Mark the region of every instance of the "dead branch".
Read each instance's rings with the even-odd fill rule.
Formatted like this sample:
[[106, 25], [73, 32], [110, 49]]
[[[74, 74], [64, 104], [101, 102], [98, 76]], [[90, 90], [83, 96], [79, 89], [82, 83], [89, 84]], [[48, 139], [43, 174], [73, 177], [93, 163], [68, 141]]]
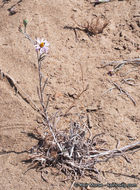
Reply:
[[130, 94], [116, 83], [114, 82], [112, 82], [115, 87], [121, 92], [119, 93], [123, 93], [126, 94], [129, 99], [133, 102], [134, 106], [136, 106], [136, 102], [135, 101], [132, 97], [131, 95], [130, 97]]
[[35, 111], [40, 112], [40, 110], [33, 101], [30, 97], [17, 83], [9, 74], [5, 73], [0, 69], [0, 73], [1, 77], [0, 77], [3, 81], [4, 78], [9, 84], [13, 89], [14, 87], [15, 92], [18, 94], [19, 94], [20, 97], [34, 109]]
[[136, 83], [134, 79], [130, 78], [124, 79], [124, 78], [120, 81], [123, 83], [125, 83], [131, 86], [135, 86], [138, 85], [134, 83]]
[[139, 180], [140, 180], [140, 177], [139, 179], [138, 175], [132, 175], [134, 174], [131, 175], [119, 173], [114, 172], [110, 171], [106, 171], [104, 172], [109, 173], [119, 176], [123, 176], [136, 179]]
[[127, 64], [131, 64], [135, 65], [140, 66], [140, 58], [135, 58], [137, 59], [128, 60], [116, 61], [112, 61], [98, 68], [104, 68], [108, 66], [113, 66], [117, 64], [118, 65], [114, 67], [117, 68], [118, 68], [123, 66]]
[[75, 101], [79, 99], [82, 94], [88, 90], [89, 86], [88, 84], [85, 89], [84, 89], [78, 94], [70, 107], [65, 111], [64, 116], [66, 116], [70, 110], [74, 107], [75, 107]]
[[[14, 9], [15, 6], [20, 4], [22, 1], [23, 0], [19, 0], [18, 2], [13, 5], [8, 9], [9, 13], [9, 15], [13, 15], [17, 13], [16, 12]], [[4, 6], [5, 2], [4, 2], [2, 6]]]
[[[110, 150], [105, 152], [99, 153], [95, 155], [89, 156], [92, 158], [97, 158], [106, 156], [110, 158], [111, 157], [123, 155], [124, 153], [128, 153], [130, 150], [131, 153], [135, 150], [140, 148], [140, 141], [138, 142], [136, 142], [136, 143], [125, 146], [119, 149]], [[98, 163], [98, 160], [97, 161]]]
[[123, 93], [126, 94], [129, 99], [131, 100], [134, 105], [135, 106], [136, 106], [136, 102], [135, 101], [130, 94], [116, 83], [114, 82], [112, 82], [114, 86], [115, 87], [110, 88], [103, 93], [103, 95], [109, 92], [110, 91], [112, 91], [113, 89], [117, 89], [121, 92], [119, 93]]
[[113, 69], [107, 73], [112, 76], [112, 75], [118, 71], [124, 66], [130, 64], [136, 66], [140, 66], [140, 58], [136, 58], [136, 59], [129, 60], [117, 61], [113, 61], [99, 67], [97, 68], [104, 68], [108, 66], [113, 66]]

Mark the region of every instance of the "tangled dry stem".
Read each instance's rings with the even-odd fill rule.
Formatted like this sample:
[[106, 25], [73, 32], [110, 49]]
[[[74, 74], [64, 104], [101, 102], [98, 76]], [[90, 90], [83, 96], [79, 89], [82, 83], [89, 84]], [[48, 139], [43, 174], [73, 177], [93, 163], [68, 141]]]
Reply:
[[[133, 71], [137, 71], [136, 67], [140, 66], [140, 58], [134, 58], [136, 59], [127, 60], [117, 61], [113, 61], [103, 65], [103, 66], [97, 68], [104, 68], [108, 66], [113, 66], [113, 69], [107, 73], [111, 76], [115, 74], [117, 72], [123, 67], [126, 65], [133, 65], [135, 67], [129, 71], [126, 73], [122, 75], [119, 76], [124, 77], [129, 73]], [[107, 90], [104, 94], [109, 91], [111, 91], [116, 88], [116, 89], [120, 91], [121, 94], [125, 94], [132, 102], [134, 105], [135, 106], [136, 106], [136, 102], [134, 98], [123, 88], [117, 84], [118, 83], [111, 81], [113, 82], [109, 81], [111, 83], [115, 86]], [[131, 86], [135, 86], [138, 84], [135, 84], [135, 79], [131, 78], [122, 78], [120, 82], [122, 84], [127, 84]]]
[[72, 17], [71, 17], [76, 25], [76, 27], [69, 26], [65, 26], [64, 29], [66, 29], [73, 30], [75, 34], [75, 38], [77, 42], [78, 40], [78, 38], [76, 30], [82, 31], [86, 33], [91, 41], [92, 41], [91, 36], [99, 34], [103, 32], [103, 31], [109, 23], [106, 19], [102, 19], [97, 17], [98, 18], [94, 18], [90, 21], [88, 21], [84, 22], [81, 26], [75, 19], [73, 14]]

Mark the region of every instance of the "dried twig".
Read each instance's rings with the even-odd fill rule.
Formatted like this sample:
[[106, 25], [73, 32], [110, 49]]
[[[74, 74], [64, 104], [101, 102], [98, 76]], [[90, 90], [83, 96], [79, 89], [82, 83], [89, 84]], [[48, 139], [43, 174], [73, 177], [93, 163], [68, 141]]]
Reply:
[[[14, 9], [15, 6], [20, 4], [22, 1], [23, 0], [19, 0], [18, 2], [13, 5], [8, 9], [9, 13], [9, 15], [13, 15], [17, 13], [16, 12]], [[3, 3], [3, 7], [4, 5], [6, 3]]]
[[82, 94], [88, 90], [89, 86], [88, 84], [86, 87], [86, 88], [81, 91], [76, 97], [74, 101], [70, 107], [65, 111], [64, 116], [66, 116], [70, 110], [74, 107], [75, 107], [75, 101], [79, 99]]
[[92, 2], [94, 5], [94, 7], [99, 4], [103, 3], [107, 3], [113, 1], [111, 0], [94, 0], [96, 1]]
[[83, 86], [83, 90], [84, 88], [84, 77], [82, 65], [80, 62], [79, 64], [81, 72], [81, 78]]
[[[130, 150], [131, 154], [135, 149], [140, 149], [140, 141], [138, 142], [136, 142], [136, 143], [125, 146], [119, 149], [110, 150], [105, 152], [99, 153], [90, 157], [95, 158], [97, 158], [107, 156], [110, 158], [111, 157], [123, 155], [124, 153], [128, 153]], [[100, 160], [97, 160], [97, 162], [100, 162]]]
[[121, 92], [119, 93], [123, 93], [126, 94], [129, 99], [131, 100], [135, 107], [136, 105], [136, 103], [132, 96], [125, 90], [121, 87], [115, 82], [110, 82], [115, 86], [111, 88], [110, 88], [106, 91], [102, 94], [104, 94], [110, 91], [111, 91], [116, 88], [117, 89]]
[[113, 66], [113, 69], [111, 71], [110, 70], [108, 74], [112, 75], [118, 71], [124, 66], [129, 64], [137, 66], [140, 66], [140, 58], [136, 58], [136, 59], [129, 60], [117, 61], [113, 61], [99, 67], [97, 68], [104, 68], [108, 66]]
[[121, 77], [124, 77], [130, 73], [136, 71], [138, 71], [138, 69], [134, 68], [132, 69], [131, 69], [127, 72], [123, 74], [120, 74]]
[[73, 190], [72, 189], [74, 185], [75, 181], [73, 181], [69, 190]]
[[[107, 73], [111, 76], [118, 71], [124, 66], [129, 64], [137, 66], [140, 66], [140, 58], [136, 58], [136, 59], [129, 60], [117, 61], [113, 61], [106, 64], [100, 67], [97, 68], [104, 68], [108, 66], [113, 66], [113, 69]], [[122, 93], [126, 94], [128, 98], [132, 101], [135, 106], [136, 106], [136, 103], [133, 97], [125, 90], [121, 87], [115, 82], [112, 82], [114, 86], [115, 87], [113, 87], [109, 89], [105, 92], [103, 93], [108, 93], [106, 92], [111, 91], [115, 88], [117, 89]], [[130, 78], [124, 79], [124, 78], [119, 82], [124, 83], [132, 86], [136, 86], [135, 81], [134, 79]], [[126, 75], [120, 75], [124, 77], [125, 76], [130, 72], [134, 71], [134, 69], [126, 73], [124, 74]]]
[[132, 175], [134, 174], [131, 175], [119, 173], [114, 172], [110, 171], [104, 171], [107, 173], [111, 173], [118, 176], [123, 176], [135, 179], [140, 180], [140, 177], [139, 179], [138, 175]]
[[122, 79], [121, 82], [124, 83], [125, 83], [131, 86], [135, 86], [138, 85], [134, 83], [136, 83], [134, 79], [130, 78], [126, 79]]
[[136, 58], [136, 59], [129, 60], [115, 61], [110, 62], [98, 68], [103, 68], [109, 66], [113, 66], [117, 64], [118, 65], [114, 67], [116, 68], [117, 66], [117, 68], [123, 66], [127, 64], [131, 64], [135, 65], [140, 66], [140, 58]]
[[117, 89], [122, 93], [126, 94], [129, 99], [133, 102], [134, 106], [136, 106], [136, 102], [135, 101], [130, 94], [116, 83], [114, 82], [112, 82]]
[[9, 74], [5, 73], [1, 70], [0, 69], [0, 73], [1, 77], [0, 77], [3, 81], [5, 79], [10, 85], [13, 89], [14, 87], [15, 92], [27, 103], [36, 111], [40, 113], [41, 113], [39, 108], [37, 106], [33, 101], [29, 95], [22, 89], [21, 88], [13, 78], [13, 76], [12, 78]]

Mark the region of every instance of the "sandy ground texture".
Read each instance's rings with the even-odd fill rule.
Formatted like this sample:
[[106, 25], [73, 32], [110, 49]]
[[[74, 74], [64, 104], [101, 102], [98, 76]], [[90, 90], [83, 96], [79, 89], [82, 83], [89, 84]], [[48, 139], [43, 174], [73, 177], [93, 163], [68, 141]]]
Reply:
[[[120, 142], [119, 147], [140, 141], [140, 67], [137, 65], [129, 64], [112, 73], [113, 66], [102, 67], [105, 61], [123, 60], [139, 58], [140, 50], [140, 0], [124, 0], [120, 1], [116, 0], [94, 6], [93, 1], [87, 0], [36, 0], [32, 1], [26, 0], [0, 0], [0, 108], [0, 190], [49, 190], [70, 189], [71, 182], [61, 182], [66, 176], [57, 173], [55, 169], [49, 169], [49, 174], [45, 176], [48, 183], [42, 180], [40, 172], [37, 172], [33, 169], [26, 172], [28, 166], [21, 161], [28, 158], [27, 151], [38, 142], [26, 135], [32, 132], [39, 125], [36, 120], [40, 119], [38, 114], [31, 102], [27, 103], [26, 99], [31, 99], [39, 108], [39, 105], [36, 89], [38, 81], [36, 54], [33, 45], [17, 30], [25, 17], [28, 21], [28, 32], [34, 40], [35, 37], [43, 37], [49, 41], [50, 45], [49, 53], [43, 63], [43, 75], [49, 79], [46, 93], [51, 95], [49, 108], [49, 113], [54, 113], [61, 110], [67, 116], [61, 120], [60, 129], [69, 126], [69, 121], [73, 118], [75, 113], [88, 114], [90, 119], [90, 125], [93, 135], [104, 133], [106, 134], [102, 137], [106, 143], [106, 148], [111, 150], [115, 148], [118, 140]], [[107, 162], [96, 165], [96, 167], [100, 172], [99, 179], [101, 183], [126, 183], [137, 184], [137, 187], [129, 188], [136, 190], [140, 189], [140, 152], [137, 152], [132, 155], [128, 155], [129, 163], [122, 157], [112, 158]], [[114, 86], [113, 82], [122, 87], [132, 97], [134, 101], [125, 94], [120, 92], [117, 88], [107, 91]], [[99, 183], [94, 179], [82, 178], [79, 182]], [[87, 35], [85, 28], [92, 29], [93, 35]], [[8, 78], [9, 75], [17, 86], [17, 90]], [[83, 189], [78, 187], [73, 187], [73, 189]], [[107, 187], [102, 187], [102, 189], [110, 189]], [[87, 90], [83, 90], [88, 86]]]

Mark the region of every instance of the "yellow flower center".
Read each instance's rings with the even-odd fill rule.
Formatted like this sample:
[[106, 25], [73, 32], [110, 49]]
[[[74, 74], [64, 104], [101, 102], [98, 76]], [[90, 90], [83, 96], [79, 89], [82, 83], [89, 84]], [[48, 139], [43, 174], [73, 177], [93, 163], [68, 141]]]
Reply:
[[42, 48], [44, 47], [45, 43], [43, 42], [41, 42], [39, 46]]

